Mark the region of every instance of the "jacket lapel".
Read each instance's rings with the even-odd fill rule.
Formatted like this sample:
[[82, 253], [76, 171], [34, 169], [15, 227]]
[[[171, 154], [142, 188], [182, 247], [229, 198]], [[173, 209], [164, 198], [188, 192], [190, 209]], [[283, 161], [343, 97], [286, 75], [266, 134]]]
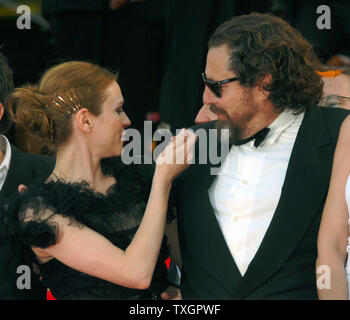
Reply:
[[3, 186], [0, 192], [0, 199], [8, 196], [17, 190], [19, 184], [24, 183], [32, 179], [32, 174], [31, 169], [27, 160], [15, 146], [11, 145], [11, 159], [9, 169]]
[[258, 251], [249, 266], [247, 271], [235, 291], [233, 299], [242, 299], [257, 288], [277, 271], [293, 252], [307, 230], [315, 214], [322, 206], [326, 196], [328, 188], [333, 156], [332, 147], [321, 109], [317, 107], [311, 107], [306, 113], [295, 142], [287, 170], [279, 201], [273, 218]]
[[[208, 227], [208, 242], [207, 247], [209, 246], [214, 247], [212, 251], [218, 264], [218, 269], [225, 276], [227, 284], [229, 285], [231, 290], [235, 290], [234, 289], [242, 278], [242, 276], [233, 258], [229, 248], [224, 237], [218, 221], [215, 214], [209, 198], [208, 191], [217, 176], [215, 175], [211, 175], [206, 186], [205, 190], [203, 190], [208, 196], [204, 197], [202, 207], [205, 208], [203, 213], [207, 220], [206, 223]], [[210, 166], [210, 170], [214, 167], [220, 168], [219, 166]], [[206, 174], [210, 175], [210, 171]]]

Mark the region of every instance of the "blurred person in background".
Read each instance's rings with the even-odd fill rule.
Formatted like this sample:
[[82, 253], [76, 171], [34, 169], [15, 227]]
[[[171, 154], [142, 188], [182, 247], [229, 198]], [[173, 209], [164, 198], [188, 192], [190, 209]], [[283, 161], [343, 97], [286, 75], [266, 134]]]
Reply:
[[[19, 150], [7, 139], [6, 134], [12, 122], [8, 112], [6, 103], [5, 103], [7, 96], [13, 91], [13, 75], [5, 57], [0, 52], [0, 200], [18, 192], [18, 188], [20, 184], [29, 184], [35, 180], [44, 180], [49, 176], [54, 166], [54, 160], [44, 156], [24, 153]], [[1, 268], [0, 273], [0, 299], [17, 300], [42, 300], [46, 299], [46, 289], [37, 279], [33, 279], [31, 290], [19, 290], [14, 282], [13, 283], [5, 271]], [[0, 247], [0, 260], [4, 258], [5, 253]]]
[[338, 107], [344, 108], [350, 110], [350, 69], [349, 68], [345, 69], [330, 70], [318, 73], [322, 76], [323, 83], [324, 81], [323, 95], [322, 99], [320, 103], [321, 106]]

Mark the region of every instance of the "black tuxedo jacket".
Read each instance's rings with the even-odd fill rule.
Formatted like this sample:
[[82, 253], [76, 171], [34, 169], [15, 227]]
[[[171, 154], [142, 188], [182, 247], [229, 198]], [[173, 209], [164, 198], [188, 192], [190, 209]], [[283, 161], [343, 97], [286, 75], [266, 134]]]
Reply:
[[[180, 246], [183, 263], [181, 290], [183, 299], [317, 299], [315, 265], [317, 254], [317, 238], [320, 221], [328, 189], [334, 152], [341, 123], [350, 112], [340, 109], [331, 109], [312, 106], [306, 112], [293, 148], [279, 202], [270, 225], [256, 254], [243, 277], [241, 275], [228, 248], [219, 226], [208, 196], [208, 189], [216, 176], [210, 175], [211, 165], [194, 164], [176, 180], [175, 196], [178, 212], [178, 222]], [[200, 126], [206, 130], [214, 127], [214, 122]]]
[[46, 179], [50, 174], [54, 167], [54, 161], [52, 158], [40, 155], [34, 154], [24, 153], [17, 149], [15, 146], [11, 145], [11, 160], [9, 170], [4, 184], [0, 192], [0, 199], [9, 196], [14, 193], [18, 191], [18, 187], [20, 184], [29, 185], [32, 181], [37, 179], [42, 180]]
[[[18, 191], [18, 187], [20, 184], [29, 185], [34, 180], [45, 180], [50, 174], [54, 167], [54, 160], [51, 158], [39, 155], [22, 153], [15, 146], [11, 145], [11, 160], [9, 169], [3, 186], [0, 192], [0, 200], [5, 198]], [[46, 289], [32, 276], [31, 290], [19, 290], [16, 288], [16, 284], [11, 282], [4, 272], [0, 271], [0, 299], [11, 300], [29, 300], [46, 299]], [[0, 249], [0, 260], [2, 253]]]

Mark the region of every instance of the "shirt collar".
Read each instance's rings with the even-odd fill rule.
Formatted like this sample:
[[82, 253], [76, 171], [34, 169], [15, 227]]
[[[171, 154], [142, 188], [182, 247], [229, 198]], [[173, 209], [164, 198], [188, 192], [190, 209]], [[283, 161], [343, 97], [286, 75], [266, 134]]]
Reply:
[[11, 159], [11, 146], [8, 140], [5, 136], [1, 135], [0, 136], [0, 147], [1, 151], [5, 154], [5, 156], [2, 162], [1, 164], [0, 162], [0, 171], [4, 170], [7, 172], [9, 168]]
[[[276, 143], [278, 139], [295, 121], [302, 114], [294, 114], [295, 111], [290, 109], [285, 109], [268, 127], [270, 130], [267, 136], [263, 142], [262, 145], [267, 144], [272, 144]], [[302, 115], [304, 114], [303, 112]]]

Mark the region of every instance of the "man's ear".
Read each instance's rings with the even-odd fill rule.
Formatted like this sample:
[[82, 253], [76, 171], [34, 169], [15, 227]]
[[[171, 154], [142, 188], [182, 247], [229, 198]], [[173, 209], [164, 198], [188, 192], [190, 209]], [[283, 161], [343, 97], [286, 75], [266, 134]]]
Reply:
[[2, 103], [0, 101], [0, 122], [2, 118], [4, 113], [4, 107]]
[[272, 81], [272, 77], [271, 74], [268, 74], [262, 78], [258, 83], [258, 90], [262, 99], [266, 99], [269, 97], [270, 93], [270, 92], [265, 89], [271, 82]]
[[82, 109], [78, 111], [75, 115], [76, 125], [77, 123], [78, 128], [87, 133], [87, 132], [91, 132], [93, 126], [93, 122], [91, 116], [91, 115], [88, 110], [89, 109], [83, 108]]

